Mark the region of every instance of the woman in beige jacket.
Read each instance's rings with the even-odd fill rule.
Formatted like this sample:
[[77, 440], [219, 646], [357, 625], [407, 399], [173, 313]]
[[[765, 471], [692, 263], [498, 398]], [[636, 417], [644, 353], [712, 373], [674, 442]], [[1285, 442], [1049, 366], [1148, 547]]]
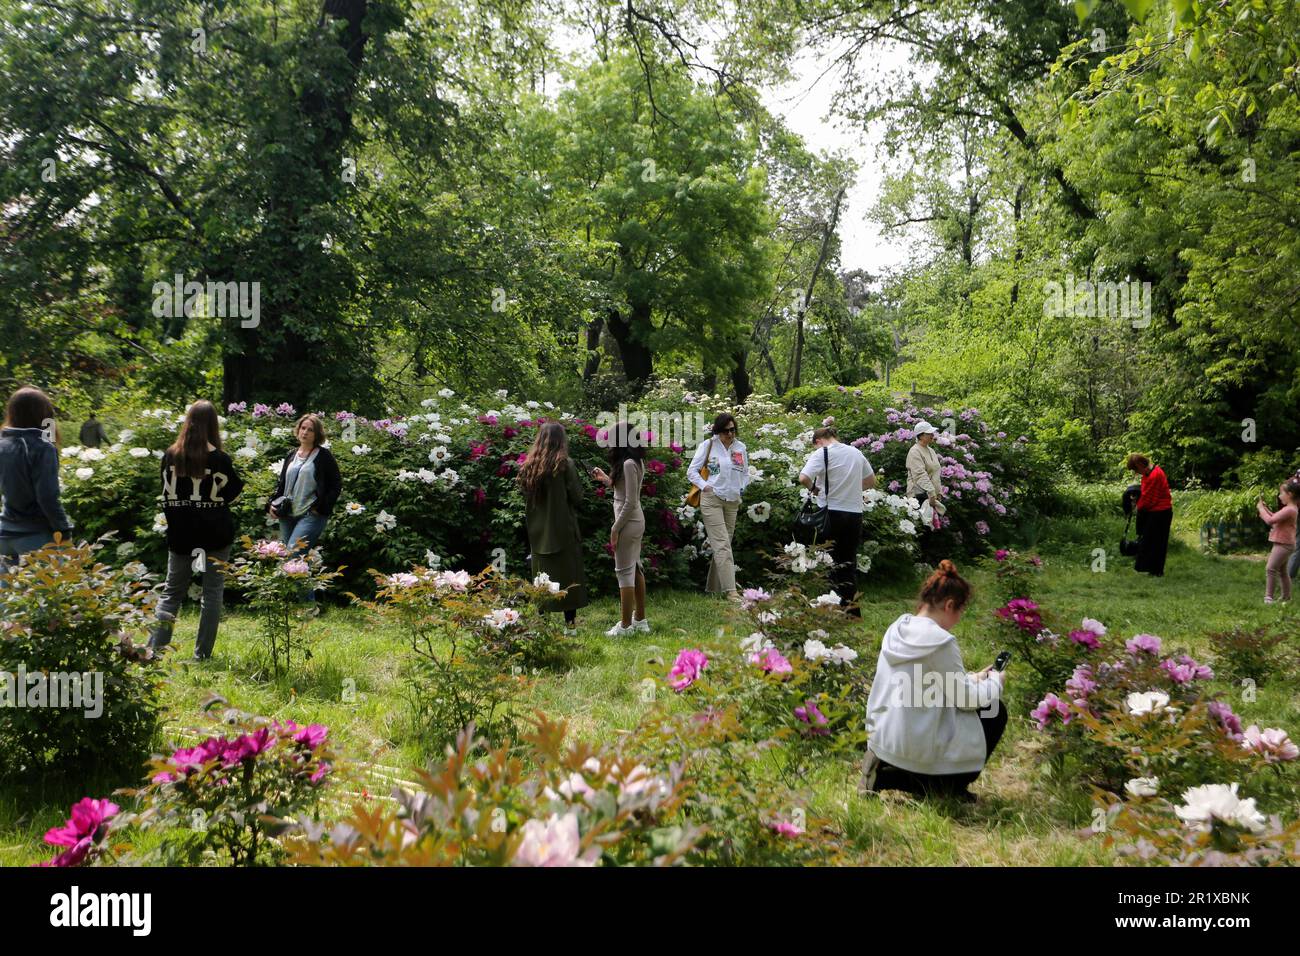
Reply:
[[906, 459], [907, 478], [906, 495], [923, 504], [928, 500], [937, 514], [943, 513], [940, 462], [937, 452], [931, 447], [936, 440], [937, 430], [926, 421], [920, 421], [915, 428], [916, 442], [909, 450]]

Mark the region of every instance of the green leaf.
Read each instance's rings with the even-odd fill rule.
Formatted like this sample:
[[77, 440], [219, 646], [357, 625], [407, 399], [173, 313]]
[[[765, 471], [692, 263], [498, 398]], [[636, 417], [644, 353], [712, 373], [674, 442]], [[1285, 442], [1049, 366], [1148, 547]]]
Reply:
[[1140, 21], [1144, 20], [1146, 15], [1154, 5], [1154, 0], [1122, 0], [1123, 4], [1130, 15], [1134, 19]]
[[1075, 0], [1074, 5], [1074, 9], [1080, 25], [1082, 25], [1091, 14], [1095, 8], [1098, 0]]

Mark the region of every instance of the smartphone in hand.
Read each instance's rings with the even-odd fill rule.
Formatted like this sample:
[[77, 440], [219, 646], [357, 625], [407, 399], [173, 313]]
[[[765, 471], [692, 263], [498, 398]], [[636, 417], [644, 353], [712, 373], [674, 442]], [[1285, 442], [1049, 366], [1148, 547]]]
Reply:
[[1004, 671], [1012, 655], [1009, 650], [1003, 650], [998, 654], [992, 667], [992, 669], [999, 672]]

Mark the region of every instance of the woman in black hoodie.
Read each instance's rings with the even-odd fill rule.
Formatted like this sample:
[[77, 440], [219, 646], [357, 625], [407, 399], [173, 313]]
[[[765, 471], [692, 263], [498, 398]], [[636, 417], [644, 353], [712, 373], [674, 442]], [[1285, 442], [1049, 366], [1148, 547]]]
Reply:
[[221, 449], [220, 427], [217, 412], [210, 402], [200, 399], [189, 408], [177, 439], [165, 454], [160, 465], [169, 559], [164, 594], [156, 610], [157, 623], [150, 636], [150, 646], [160, 650], [170, 642], [175, 619], [190, 580], [191, 570], [202, 571], [201, 612], [193, 659], [204, 660], [211, 656], [222, 610], [224, 581], [221, 565], [228, 561], [235, 531], [230, 505], [245, 486], [230, 457]]

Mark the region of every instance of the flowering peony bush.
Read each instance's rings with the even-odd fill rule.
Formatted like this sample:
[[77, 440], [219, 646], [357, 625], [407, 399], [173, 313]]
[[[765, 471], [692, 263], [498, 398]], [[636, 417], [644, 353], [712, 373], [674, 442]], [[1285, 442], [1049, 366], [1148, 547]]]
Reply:
[[362, 605], [402, 628], [413, 652], [403, 667], [411, 704], [413, 734], [428, 752], [437, 754], [472, 722], [495, 744], [517, 736], [515, 717], [519, 699], [529, 682], [528, 673], [536, 668], [564, 668], [570, 664], [578, 644], [562, 634], [559, 615], [541, 613], [540, 603], [558, 592], [542, 575], [532, 582], [499, 574], [490, 568], [475, 576], [466, 572], [416, 567], [409, 571], [388, 575], [372, 570], [378, 592], [375, 599]]
[[303, 660], [310, 659], [311, 653], [301, 623], [306, 614], [305, 598], [310, 592], [327, 588], [342, 571], [326, 571], [319, 549], [315, 548], [305, 552], [291, 552], [279, 539], [254, 541], [246, 535], [242, 541], [242, 553], [229, 564], [230, 582], [243, 590], [259, 618], [261, 629], [270, 653], [271, 669], [276, 678], [287, 675], [295, 650]]
[[162, 831], [163, 840], [142, 855], [157, 856], [167, 865], [193, 865], [203, 862], [241, 866], [268, 865], [284, 862], [285, 850], [281, 838], [287, 828], [315, 817], [322, 792], [336, 772], [336, 758], [330, 748], [326, 726], [246, 718], [191, 747], [180, 747], [167, 756], [155, 756], [149, 764], [149, 782], [143, 787], [118, 791], [136, 801], [139, 809], [115, 821], [115, 826]]
[[84, 798], [72, 806], [69, 819], [63, 826], [51, 828], [44, 836], [44, 842], [52, 846], [67, 848], [50, 860], [38, 865], [53, 867], [73, 867], [93, 864], [102, 857], [112, 861], [113, 855], [106, 839], [109, 831], [109, 822], [118, 815], [120, 808], [109, 800]]
[[[540, 423], [560, 420], [568, 429], [571, 454], [583, 466], [603, 462], [602, 421], [533, 401], [520, 403], [498, 395], [491, 406], [440, 394], [402, 412], [372, 421], [342, 410], [322, 415], [344, 479], [343, 493], [319, 545], [332, 563], [355, 569], [346, 580], [354, 589], [371, 584], [359, 568], [459, 567], [479, 569], [494, 561], [509, 574], [524, 574], [528, 555], [523, 502], [514, 477]], [[1013, 520], [1022, 498], [1033, 489], [1024, 444], [999, 438], [974, 410], [951, 410], [955, 432], [940, 437], [949, 489], [947, 527], [938, 533], [922, 530], [915, 503], [901, 497], [909, 424], [928, 409], [875, 409], [850, 396], [839, 411], [841, 439], [858, 443], [883, 475], [878, 493], [868, 496], [861, 567], [870, 574], [910, 572], [919, 541], [931, 536], [937, 547], [954, 557], [984, 551], [986, 537]], [[62, 477], [68, 510], [91, 535], [116, 529], [121, 541], [112, 557], [162, 567], [165, 556], [158, 496], [158, 458], [175, 437], [181, 415], [169, 409], [146, 410], [108, 449], [64, 448]], [[734, 411], [749, 452], [752, 478], [733, 542], [743, 578], [757, 574], [790, 538], [791, 523], [806, 493], [793, 482], [812, 448], [811, 432], [823, 417], [789, 412], [757, 395]], [[653, 434], [642, 497], [647, 521], [643, 554], [650, 583], [697, 587], [711, 558], [697, 510], [685, 505], [687, 464], [694, 449], [679, 441], [701, 435]], [[244, 532], [255, 538], [271, 533], [276, 523], [264, 513], [299, 410], [240, 402], [222, 418], [224, 443], [249, 484], [234, 509]], [[596, 591], [613, 589], [612, 555], [606, 545], [612, 507], [604, 489], [592, 483], [581, 516], [590, 585]], [[632, 412], [705, 421], [726, 404], [720, 399], [692, 396], [679, 383], [667, 382], [645, 397]]]
[[354, 805], [351, 816], [331, 827], [307, 823], [293, 837], [294, 862], [307, 865], [522, 866], [672, 865], [685, 861], [701, 831], [677, 822], [684, 784], [681, 766], [656, 772], [623, 749], [566, 742], [567, 726], [538, 715], [533, 729], [525, 735], [526, 751], [522, 760], [505, 745], [489, 751], [471, 726], [460, 733], [438, 767], [418, 774], [422, 788], [416, 792], [397, 789], [393, 806]]

